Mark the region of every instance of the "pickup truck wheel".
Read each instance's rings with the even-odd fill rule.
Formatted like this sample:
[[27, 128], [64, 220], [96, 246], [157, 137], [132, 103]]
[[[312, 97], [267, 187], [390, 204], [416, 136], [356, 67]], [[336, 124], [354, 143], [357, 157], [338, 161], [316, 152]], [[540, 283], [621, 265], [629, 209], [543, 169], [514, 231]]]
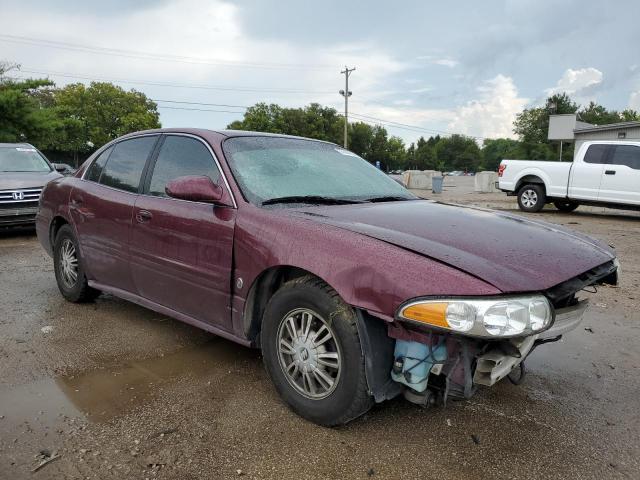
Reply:
[[559, 210], [563, 212], [571, 212], [578, 208], [579, 204], [575, 202], [569, 201], [554, 201], [554, 206]]
[[325, 426], [333, 426], [347, 423], [368, 411], [373, 402], [368, 390], [363, 356], [357, 328], [355, 312], [339, 296], [334, 290], [317, 278], [306, 276], [285, 283], [273, 296], [266, 307], [261, 332], [261, 343], [265, 367], [280, 396], [299, 415], [315, 423]]
[[77, 303], [89, 301], [94, 299], [101, 293], [97, 290], [89, 287], [84, 268], [83, 261], [80, 255], [78, 244], [72, 229], [68, 224], [61, 227], [56, 236], [54, 246], [54, 267], [55, 275], [58, 287], [63, 297], [69, 301]]
[[537, 184], [527, 184], [520, 189], [517, 196], [519, 208], [524, 211], [529, 212], [539, 212], [544, 206], [546, 202], [546, 195], [544, 189], [544, 187]]

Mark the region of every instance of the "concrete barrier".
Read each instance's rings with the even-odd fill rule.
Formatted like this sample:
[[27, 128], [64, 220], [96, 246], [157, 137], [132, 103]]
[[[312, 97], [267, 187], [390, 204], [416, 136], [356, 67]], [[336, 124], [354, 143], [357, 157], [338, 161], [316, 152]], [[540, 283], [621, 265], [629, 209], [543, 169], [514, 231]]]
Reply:
[[474, 191], [481, 193], [491, 193], [496, 192], [495, 184], [498, 180], [498, 176], [496, 172], [488, 171], [485, 171], [476, 173], [475, 178], [475, 182]]
[[408, 170], [403, 173], [403, 182], [406, 187], [412, 189], [417, 189], [432, 190], [432, 177], [441, 173], [433, 170], [418, 171], [420, 170]]

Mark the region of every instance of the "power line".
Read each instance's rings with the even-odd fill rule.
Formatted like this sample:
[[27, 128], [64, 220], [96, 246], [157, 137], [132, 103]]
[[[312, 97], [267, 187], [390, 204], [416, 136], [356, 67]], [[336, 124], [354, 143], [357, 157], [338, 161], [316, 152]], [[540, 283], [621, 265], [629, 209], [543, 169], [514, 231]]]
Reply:
[[187, 101], [167, 100], [155, 99], [151, 99], [152, 101], [157, 102], [170, 103], [181, 104], [194, 105], [213, 106], [222, 107], [241, 108], [246, 109], [251, 108], [247, 106], [222, 104], [210, 103], [197, 102]]
[[66, 78], [95, 81], [104, 81], [126, 83], [136, 85], [155, 86], [176, 88], [197, 89], [210, 90], [229, 91], [245, 93], [262, 93], [285, 94], [331, 94], [331, 91], [308, 91], [296, 89], [284, 89], [249, 87], [241, 87], [206, 85], [183, 84], [166, 82], [159, 82], [108, 77], [102, 77], [81, 75], [73, 73], [24, 69], [20, 69], [20, 72], [33, 74], [54, 76]]
[[389, 124], [400, 127], [410, 128], [427, 132], [440, 134], [447, 135], [454, 135], [456, 134], [472, 138], [483, 140], [485, 137], [467, 134], [456, 133], [433, 129], [412, 125], [402, 123], [361, 114], [353, 113], [352, 111], [352, 116], [363, 117], [371, 120], [383, 122]]
[[14, 43], [73, 51], [120, 57], [182, 63], [208, 65], [224, 67], [257, 68], [255, 69], [303, 69], [307, 70], [312, 69], [316, 70], [334, 68], [333, 66], [327, 65], [296, 64], [278, 63], [254, 62], [237, 62], [176, 55], [157, 54], [155, 53], [103, 47], [92, 45], [85, 45], [46, 39], [36, 38], [5, 34], [0, 34], [0, 42]]
[[206, 112], [229, 113], [239, 114], [243, 114], [246, 112], [238, 111], [219, 110], [215, 109], [205, 109], [186, 107], [177, 107], [161, 105], [158, 105], [158, 108], [175, 110], [198, 111]]

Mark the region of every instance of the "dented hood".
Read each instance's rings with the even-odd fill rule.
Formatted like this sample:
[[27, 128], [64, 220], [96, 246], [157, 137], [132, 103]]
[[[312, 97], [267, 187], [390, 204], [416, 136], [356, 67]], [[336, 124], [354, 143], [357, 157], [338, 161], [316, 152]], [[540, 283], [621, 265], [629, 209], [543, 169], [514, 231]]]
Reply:
[[[613, 259], [613, 251], [602, 243], [576, 232], [551, 224], [527, 219], [506, 213], [471, 207], [416, 200], [412, 201], [317, 207], [289, 210], [292, 214], [378, 239], [447, 264], [490, 283], [505, 293], [545, 290]], [[397, 268], [408, 269], [416, 266], [402, 265]]]

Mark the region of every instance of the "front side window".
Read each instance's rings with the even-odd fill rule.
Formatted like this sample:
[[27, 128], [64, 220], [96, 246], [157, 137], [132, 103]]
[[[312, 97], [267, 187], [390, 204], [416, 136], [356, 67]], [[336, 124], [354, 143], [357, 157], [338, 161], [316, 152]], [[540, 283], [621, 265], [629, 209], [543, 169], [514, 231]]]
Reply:
[[210, 153], [204, 144], [200, 141], [189, 137], [168, 135], [165, 139], [157, 158], [150, 181], [148, 193], [155, 196], [166, 196], [165, 187], [168, 182], [178, 177], [194, 175], [201, 176], [207, 176], [216, 183], [219, 179], [220, 174]]
[[8, 146], [0, 147], [0, 172], [30, 172], [34, 173], [38, 172], [45, 173], [52, 170], [49, 164], [35, 148], [26, 146], [24, 147]]
[[616, 165], [624, 165], [633, 169], [640, 170], [640, 148], [632, 145], [616, 145], [613, 152], [610, 163]]
[[146, 162], [154, 147], [158, 136], [146, 136], [122, 141], [117, 144], [109, 157], [105, 167], [100, 178], [100, 183], [104, 185], [130, 192], [137, 192], [139, 187], [142, 173]]
[[603, 164], [607, 162], [607, 155], [610, 149], [611, 145], [601, 144], [595, 144], [589, 146], [586, 153], [584, 158], [584, 162], [588, 163], [597, 164]]
[[350, 201], [365, 201], [373, 198], [390, 197], [407, 200], [416, 198], [404, 188], [378, 169], [357, 155], [333, 144], [309, 140], [274, 137], [232, 137], [224, 142], [223, 147], [228, 163], [236, 179], [246, 198], [254, 204], [260, 204], [280, 198], [293, 197], [320, 197], [327, 199]]
[[110, 147], [102, 152], [92, 163], [89, 167], [85, 176], [85, 179], [91, 181], [98, 182], [108, 158], [110, 154], [114, 147]]

